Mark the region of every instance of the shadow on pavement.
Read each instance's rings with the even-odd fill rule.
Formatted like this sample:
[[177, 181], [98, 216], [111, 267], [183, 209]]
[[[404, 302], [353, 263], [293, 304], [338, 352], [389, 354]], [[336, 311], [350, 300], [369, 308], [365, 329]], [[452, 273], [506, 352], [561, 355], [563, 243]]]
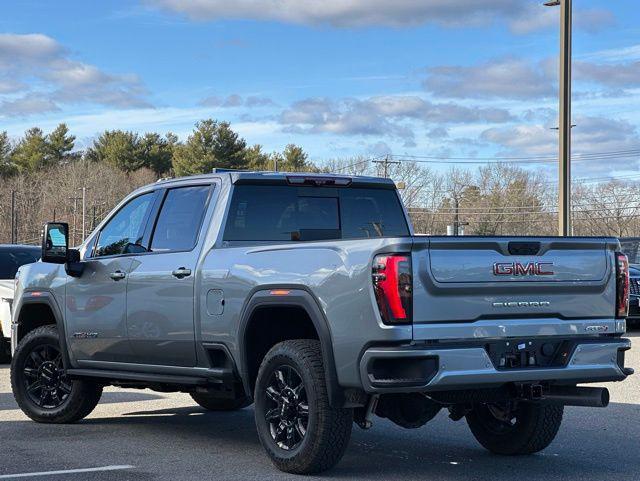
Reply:
[[[606, 409], [580, 408], [567, 408], [564, 424], [557, 439], [547, 450], [535, 456], [505, 457], [492, 455], [480, 447], [472, 437], [464, 422], [452, 423], [442, 412], [435, 422], [420, 429], [408, 431], [396, 427], [386, 421], [376, 419], [376, 426], [370, 431], [364, 432], [354, 426], [352, 440], [344, 459], [335, 469], [326, 474], [329, 478], [374, 479], [402, 478], [407, 479], [483, 479], [500, 480], [527, 479], [564, 480], [568, 478], [581, 480], [624, 479], [639, 479], [640, 467], [640, 432], [637, 428], [637, 422], [640, 417], [640, 406], [632, 404], [612, 404]], [[263, 455], [255, 430], [252, 408], [232, 412], [208, 412], [198, 407], [180, 408], [129, 412], [119, 417], [85, 420], [83, 424], [106, 426], [131, 429], [138, 443], [144, 443], [144, 439], [149, 435], [190, 440], [189, 445], [202, 446], [203, 441], [227, 453], [232, 462], [241, 462], [244, 455], [249, 459]]]
[[[148, 393], [124, 392], [104, 392], [100, 400], [100, 404], [120, 403], [129, 402], [138, 402], [162, 399], [162, 396]], [[19, 409], [12, 393], [0, 393], [0, 411], [7, 410]]]

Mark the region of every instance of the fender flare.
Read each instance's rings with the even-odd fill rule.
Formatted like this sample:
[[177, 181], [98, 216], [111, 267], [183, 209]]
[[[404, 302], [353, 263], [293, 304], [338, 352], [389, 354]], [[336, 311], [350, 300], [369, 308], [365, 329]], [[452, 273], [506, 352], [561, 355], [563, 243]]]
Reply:
[[[71, 361], [69, 353], [63, 314], [54, 296], [50, 291], [44, 290], [36, 291], [24, 291], [17, 304], [15, 304], [15, 310], [12, 315], [13, 319], [13, 323], [17, 325], [18, 332], [23, 338], [26, 333], [20, 332], [20, 316], [25, 305], [46, 305], [51, 311], [55, 320], [55, 324], [58, 330], [60, 341], [60, 346], [63, 362], [63, 366], [67, 369], [73, 367]], [[16, 348], [19, 341], [16, 333]]]
[[[252, 399], [251, 384], [248, 369], [248, 358], [246, 348], [246, 331], [250, 320], [257, 309], [265, 306], [290, 307], [298, 307], [304, 309], [311, 320], [319, 337], [327, 386], [328, 397], [331, 405], [335, 407], [340, 407], [344, 405], [344, 393], [338, 382], [334, 356], [332, 339], [328, 322], [314, 296], [305, 288], [298, 286], [275, 285], [271, 286], [261, 286], [250, 293], [241, 313], [238, 334], [239, 361], [238, 369], [246, 395]], [[286, 296], [276, 296], [269, 294], [272, 289], [283, 289], [290, 291]]]

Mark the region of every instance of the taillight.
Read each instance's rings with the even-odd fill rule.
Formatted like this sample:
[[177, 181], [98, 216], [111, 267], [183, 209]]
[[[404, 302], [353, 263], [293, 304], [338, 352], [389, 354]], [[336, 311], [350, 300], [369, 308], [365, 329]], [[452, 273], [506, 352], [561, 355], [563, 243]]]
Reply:
[[395, 324], [408, 323], [412, 322], [412, 282], [411, 259], [409, 255], [403, 254], [386, 254], [376, 256], [373, 263], [372, 276], [375, 295], [382, 320], [386, 323]]
[[622, 253], [618, 252], [615, 254], [616, 260], [616, 317], [621, 318], [625, 318], [628, 316], [629, 306], [629, 294], [630, 290], [629, 269], [628, 257]]

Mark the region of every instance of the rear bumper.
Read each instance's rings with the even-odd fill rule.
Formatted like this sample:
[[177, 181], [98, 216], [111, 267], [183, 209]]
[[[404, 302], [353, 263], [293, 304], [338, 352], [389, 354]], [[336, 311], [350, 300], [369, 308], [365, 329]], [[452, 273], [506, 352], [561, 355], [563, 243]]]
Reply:
[[579, 342], [565, 366], [559, 367], [512, 369], [500, 369], [496, 368], [484, 347], [476, 345], [469, 347], [462, 346], [452, 347], [420, 347], [412, 346], [371, 348], [365, 351], [360, 361], [360, 372], [363, 388], [368, 393], [390, 393], [438, 391], [460, 389], [478, 389], [498, 386], [514, 382], [532, 382], [555, 381], [567, 384], [612, 381], [621, 381], [634, 371], [624, 367], [624, 351], [630, 349], [632, 343], [627, 339], [603, 339], [602, 342], [585, 341], [583, 344]]

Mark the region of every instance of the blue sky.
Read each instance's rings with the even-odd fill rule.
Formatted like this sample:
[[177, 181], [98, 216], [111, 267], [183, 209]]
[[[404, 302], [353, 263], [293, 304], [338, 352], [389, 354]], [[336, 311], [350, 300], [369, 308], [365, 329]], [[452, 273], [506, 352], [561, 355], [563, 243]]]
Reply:
[[[82, 146], [104, 129], [122, 128], [138, 131], [172, 131], [185, 139], [197, 120], [209, 117], [230, 121], [250, 144], [261, 143], [267, 151], [282, 149], [289, 141], [302, 145], [315, 160], [365, 155], [456, 157], [550, 157], [556, 153], [556, 93], [559, 8], [542, 7], [541, 2], [525, 0], [323, 0], [140, 0], [99, 2], [3, 0], [0, 22], [0, 128], [16, 139], [28, 127], [38, 125], [46, 130], [66, 121]], [[591, 155], [640, 149], [640, 15], [636, 0], [615, 1], [575, 0], [574, 69], [574, 152]], [[576, 176], [626, 175], [638, 171], [638, 154], [630, 153], [576, 162]]]

